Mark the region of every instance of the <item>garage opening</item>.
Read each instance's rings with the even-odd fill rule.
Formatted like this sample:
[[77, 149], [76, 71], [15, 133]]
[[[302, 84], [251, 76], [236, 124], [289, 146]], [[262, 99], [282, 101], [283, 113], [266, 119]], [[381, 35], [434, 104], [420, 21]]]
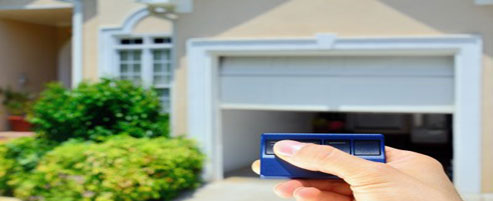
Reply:
[[[223, 154], [229, 154], [226, 146], [234, 146], [222, 142], [227, 136], [228, 113], [239, 112], [252, 112], [269, 111], [277, 113], [281, 111], [304, 111], [308, 113], [329, 112], [364, 113], [442, 114], [446, 116], [453, 116], [453, 139], [449, 138], [449, 145], [453, 140], [453, 164], [454, 182], [460, 192], [480, 193], [481, 185], [481, 110], [480, 106], [481, 94], [481, 61], [482, 41], [480, 37], [467, 35], [461, 36], [413, 37], [348, 38], [327, 34], [320, 34], [313, 38], [293, 39], [279, 39], [217, 40], [201, 39], [191, 40], [188, 46], [189, 51], [188, 70], [188, 122], [189, 134], [204, 145], [203, 150], [211, 158], [206, 163], [204, 171], [204, 179], [211, 181], [224, 178], [224, 162], [232, 165]], [[237, 147], [246, 152], [253, 147], [248, 145], [248, 149]], [[268, 125], [270, 120], [262, 123]]]
[[258, 157], [259, 134], [266, 132], [294, 132], [381, 133], [386, 136], [386, 144], [398, 148], [411, 150], [429, 155], [440, 161], [447, 169], [448, 174], [452, 176], [452, 116], [454, 105], [454, 57], [436, 55], [424, 56], [420, 55], [410, 56], [381, 56], [362, 55], [358, 56], [239, 56], [219, 58], [219, 94], [221, 105], [221, 123], [223, 172], [225, 176], [240, 175], [253, 175], [249, 169], [250, 162]]
[[422, 113], [387, 113], [323, 112], [306, 112], [255, 110], [236, 110], [224, 109], [222, 113], [223, 170], [225, 177], [240, 176], [256, 176], [250, 169], [251, 162], [259, 157], [259, 148], [260, 134], [266, 132], [303, 132], [326, 133], [380, 133], [385, 135], [387, 146], [414, 151], [428, 155], [440, 161], [451, 180], [453, 173], [452, 163], [453, 157], [452, 134], [452, 114]]

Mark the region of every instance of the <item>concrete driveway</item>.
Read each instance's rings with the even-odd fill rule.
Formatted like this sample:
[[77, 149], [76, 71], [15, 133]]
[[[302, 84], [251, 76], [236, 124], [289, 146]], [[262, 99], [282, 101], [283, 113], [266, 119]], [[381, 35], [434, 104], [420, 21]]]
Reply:
[[230, 177], [223, 180], [210, 183], [200, 188], [193, 192], [188, 192], [188, 193], [176, 200], [181, 201], [253, 201], [286, 201], [286, 199], [282, 199], [276, 196], [272, 190], [275, 184], [279, 183], [281, 180], [262, 180], [258, 178], [250, 177]]
[[[245, 177], [238, 176], [234, 177], [230, 177], [220, 181], [209, 183], [193, 192], [184, 193], [186, 194], [175, 201], [289, 201], [295, 199], [281, 199], [274, 194], [272, 190], [275, 184], [279, 183], [282, 180], [263, 180], [253, 177]], [[463, 195], [464, 201], [493, 201], [493, 194], [479, 194], [477, 195]]]

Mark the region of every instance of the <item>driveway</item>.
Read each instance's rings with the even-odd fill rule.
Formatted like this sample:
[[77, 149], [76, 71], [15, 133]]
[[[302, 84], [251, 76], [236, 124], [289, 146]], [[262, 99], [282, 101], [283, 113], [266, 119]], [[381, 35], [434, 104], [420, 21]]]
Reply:
[[272, 190], [275, 184], [279, 183], [280, 180], [262, 180], [258, 178], [250, 177], [230, 177], [223, 180], [210, 183], [198, 189], [194, 192], [190, 192], [176, 200], [179, 201], [264, 201], [262, 200], [271, 201], [286, 201], [286, 199], [282, 199], [276, 196]]

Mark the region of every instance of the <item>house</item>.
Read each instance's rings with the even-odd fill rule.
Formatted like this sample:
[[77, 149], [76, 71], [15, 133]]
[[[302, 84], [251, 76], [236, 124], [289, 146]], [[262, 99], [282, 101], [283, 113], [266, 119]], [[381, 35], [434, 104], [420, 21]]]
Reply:
[[42, 90], [42, 83], [53, 80], [61, 81], [67, 86], [73, 86], [82, 80], [96, 80], [102, 77], [113, 77], [132, 80], [158, 89], [166, 111], [172, 116], [172, 130], [175, 135], [185, 134], [198, 140], [209, 159], [204, 175], [207, 180], [220, 179], [257, 158], [259, 134], [263, 132], [313, 132], [316, 122], [328, 125], [337, 122], [344, 124], [344, 132], [381, 132], [387, 135], [387, 144], [410, 148], [415, 148], [442, 158], [446, 168], [461, 193], [493, 193], [493, 124], [488, 122], [493, 119], [493, 79], [489, 76], [493, 71], [493, 0], [477, 0], [394, 1], [386, 0], [174, 0], [2, 0], [0, 6], [0, 84], [36, 91]]

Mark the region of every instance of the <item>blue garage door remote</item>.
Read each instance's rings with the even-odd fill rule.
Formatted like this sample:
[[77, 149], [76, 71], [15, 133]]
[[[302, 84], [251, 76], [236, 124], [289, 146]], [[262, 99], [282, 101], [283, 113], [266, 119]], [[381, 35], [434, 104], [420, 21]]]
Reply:
[[293, 140], [301, 142], [332, 146], [347, 153], [372, 161], [386, 163], [385, 153], [384, 136], [381, 134], [332, 134], [310, 133], [264, 133], [261, 137], [261, 141], [260, 154], [261, 162], [260, 174], [261, 178], [299, 178], [322, 179], [333, 179], [337, 178], [336, 176], [320, 172], [316, 172], [302, 169], [290, 164], [274, 155], [273, 146], [277, 141], [286, 140]]

